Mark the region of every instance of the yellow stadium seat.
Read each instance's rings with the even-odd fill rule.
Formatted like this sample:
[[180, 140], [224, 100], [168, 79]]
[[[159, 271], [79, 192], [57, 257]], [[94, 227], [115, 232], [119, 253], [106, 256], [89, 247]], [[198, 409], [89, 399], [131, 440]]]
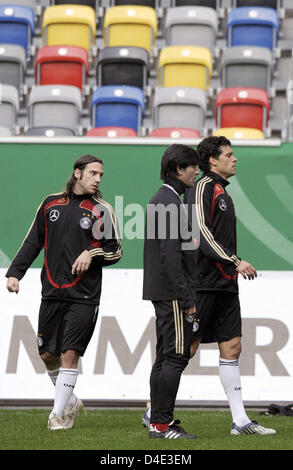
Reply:
[[249, 128], [243, 128], [236, 127], [232, 128], [220, 128], [214, 131], [213, 134], [215, 136], [224, 136], [229, 139], [233, 139], [237, 140], [241, 139], [246, 140], [248, 139], [253, 140], [260, 140], [265, 138], [264, 133], [261, 131], [257, 129]]
[[115, 6], [107, 9], [104, 21], [104, 45], [112, 47], [117, 46], [131, 46], [144, 48], [150, 53], [152, 52], [152, 48], [155, 47], [157, 35], [157, 15], [155, 10], [150, 7], [134, 5], [129, 5], [125, 6]]
[[158, 82], [159, 86], [168, 87], [179, 86], [201, 88], [199, 89], [205, 90], [209, 86], [212, 74], [212, 54], [208, 48], [197, 46], [170, 46], [162, 49], [159, 58]]
[[44, 46], [50, 46], [63, 45], [83, 47], [89, 54], [95, 43], [96, 27], [96, 16], [95, 12], [91, 7], [72, 4], [65, 4], [48, 7], [45, 9], [42, 26], [42, 37]]

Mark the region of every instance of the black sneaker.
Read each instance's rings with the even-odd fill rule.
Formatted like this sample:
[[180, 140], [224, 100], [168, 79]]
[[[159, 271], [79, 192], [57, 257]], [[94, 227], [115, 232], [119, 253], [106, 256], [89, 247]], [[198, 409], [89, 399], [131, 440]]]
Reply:
[[165, 431], [159, 431], [154, 427], [152, 425], [150, 426], [149, 437], [152, 438], [175, 439], [196, 439], [197, 437], [196, 435], [190, 434], [185, 431], [184, 430], [181, 426], [179, 426], [180, 421], [176, 420], [171, 423]]

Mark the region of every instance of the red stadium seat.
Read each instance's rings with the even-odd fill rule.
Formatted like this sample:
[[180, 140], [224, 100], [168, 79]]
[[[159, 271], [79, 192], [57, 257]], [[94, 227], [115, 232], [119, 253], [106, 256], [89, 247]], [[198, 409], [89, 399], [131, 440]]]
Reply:
[[44, 46], [39, 49], [36, 57], [35, 74], [35, 80], [37, 85], [68, 85], [75, 86], [81, 89], [87, 84], [88, 74], [88, 53], [84, 48], [75, 46]]
[[173, 139], [182, 138], [197, 138], [201, 137], [200, 133], [197, 131], [192, 129], [186, 128], [168, 127], [166, 128], [159, 128], [155, 129], [150, 133], [150, 137], [159, 138], [175, 138]]
[[93, 128], [88, 131], [86, 135], [88, 137], [96, 137], [94, 136], [101, 137], [119, 138], [122, 137], [137, 137], [137, 132], [133, 129], [132, 128], [109, 126], [105, 126], [107, 127], [99, 127]]
[[258, 129], [262, 131], [266, 129], [268, 123], [270, 107], [270, 102], [268, 94], [265, 90], [256, 88], [245, 88], [237, 87], [235, 88], [226, 88], [219, 92], [216, 103], [216, 125], [221, 128], [242, 127]]

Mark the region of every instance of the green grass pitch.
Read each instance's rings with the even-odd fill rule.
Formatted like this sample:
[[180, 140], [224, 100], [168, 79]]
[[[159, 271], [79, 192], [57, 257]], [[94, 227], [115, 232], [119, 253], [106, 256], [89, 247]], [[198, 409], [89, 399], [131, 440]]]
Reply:
[[143, 409], [86, 409], [77, 416], [74, 428], [64, 431], [47, 431], [47, 424], [50, 409], [0, 409], [0, 450], [129, 450], [154, 450], [178, 451], [215, 450], [293, 450], [293, 418], [277, 416], [260, 416], [258, 411], [252, 410], [248, 412], [251, 419], [255, 419], [262, 425], [275, 428], [278, 434], [265, 436], [230, 436], [231, 416], [230, 411], [212, 410], [188, 410], [176, 409], [175, 419], [180, 419], [183, 427], [188, 431], [194, 433], [199, 437], [195, 440], [167, 440], [149, 439], [147, 430], [141, 424]]

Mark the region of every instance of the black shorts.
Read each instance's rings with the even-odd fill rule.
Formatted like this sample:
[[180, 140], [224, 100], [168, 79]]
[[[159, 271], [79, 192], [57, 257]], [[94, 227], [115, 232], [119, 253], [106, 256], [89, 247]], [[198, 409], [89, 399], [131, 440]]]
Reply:
[[63, 302], [59, 301], [43, 300], [40, 305], [37, 340], [38, 344], [39, 354], [50, 352], [58, 357], [68, 349], [76, 350], [82, 357], [88, 345], [94, 331], [98, 314], [98, 306], [92, 305], [87, 305], [79, 303]]
[[194, 340], [200, 337], [202, 343], [222, 342], [230, 340], [235, 337], [242, 336], [241, 323], [241, 315], [239, 298], [238, 294], [226, 292], [198, 291], [196, 297], [196, 308], [200, 317], [199, 330], [193, 334], [193, 340]]

